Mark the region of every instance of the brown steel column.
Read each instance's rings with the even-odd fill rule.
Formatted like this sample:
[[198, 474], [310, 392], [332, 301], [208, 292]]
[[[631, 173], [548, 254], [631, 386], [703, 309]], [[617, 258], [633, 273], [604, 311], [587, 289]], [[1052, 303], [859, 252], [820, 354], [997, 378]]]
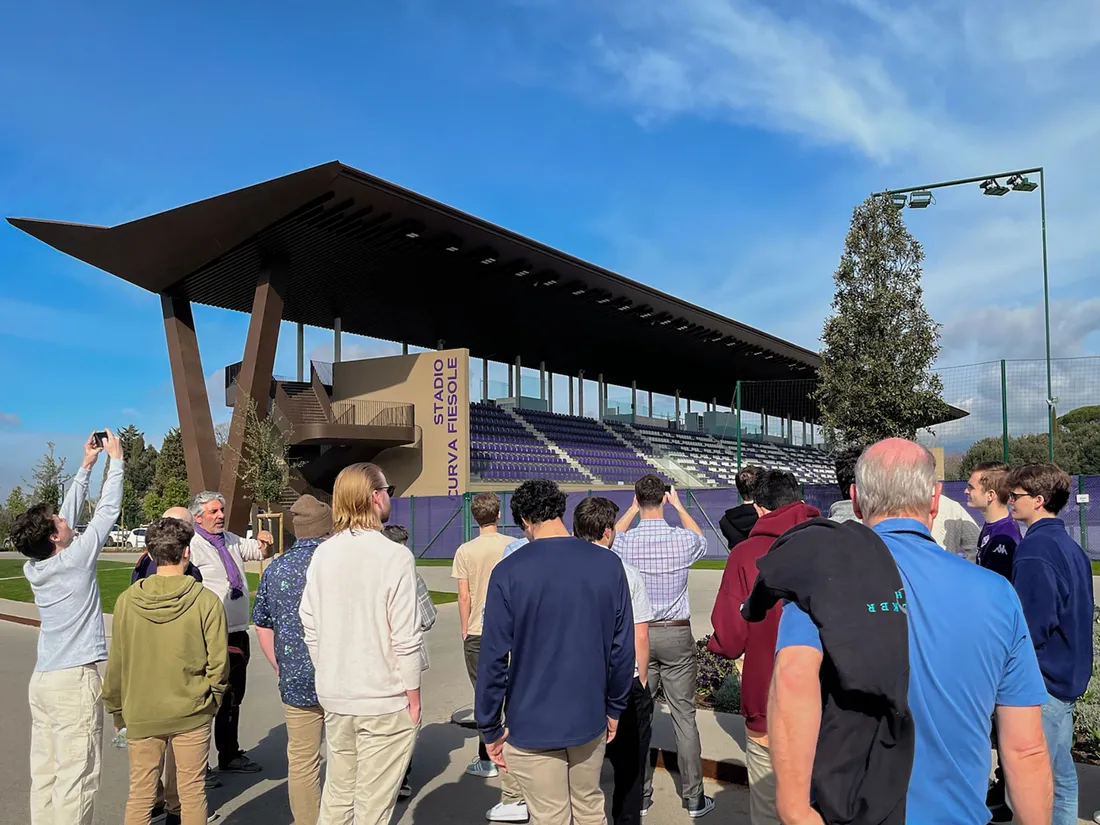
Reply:
[[211, 413], [190, 302], [185, 298], [162, 293], [161, 298], [170, 365], [185, 458], [189, 487], [192, 494], [216, 487], [219, 481], [218, 459]]
[[227, 507], [227, 528], [235, 533], [243, 533], [249, 521], [251, 498], [239, 476], [240, 457], [243, 451], [248, 398], [255, 400], [259, 417], [266, 417], [281, 318], [283, 309], [286, 267], [278, 264], [269, 267], [260, 274], [256, 288], [240, 373], [237, 379], [237, 393], [230, 429], [227, 448], [224, 452], [219, 490], [225, 496]]

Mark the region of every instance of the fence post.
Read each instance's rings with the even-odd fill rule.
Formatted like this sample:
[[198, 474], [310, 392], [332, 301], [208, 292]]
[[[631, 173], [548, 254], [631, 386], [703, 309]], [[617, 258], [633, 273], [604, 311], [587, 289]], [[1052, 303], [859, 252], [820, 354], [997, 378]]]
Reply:
[[472, 537], [472, 519], [469, 506], [471, 493], [467, 491], [463, 494], [462, 499], [463, 529], [463, 541], [466, 542], [470, 541]]
[[[1088, 554], [1087, 525], [1087, 512], [1088, 504], [1078, 502], [1080, 533], [1080, 543], [1083, 550]], [[1082, 474], [1078, 474], [1078, 493], [1082, 495], [1085, 491], [1085, 476]]]
[[1007, 399], [1007, 384], [1006, 361], [1002, 359], [1000, 363], [1001, 377], [1002, 424], [1002, 443], [1003, 463], [1009, 464], [1009, 439], [1008, 422]]
[[415, 554], [416, 550], [415, 535], [415, 502], [416, 498], [414, 494], [409, 497], [409, 544]]
[[[736, 413], [735, 417], [736, 435], [736, 463], [737, 471], [740, 472], [741, 468], [742, 449], [741, 440], [742, 439], [741, 412], [742, 405], [741, 398], [742, 381], [738, 380], [735, 385], [735, 399]], [[740, 505], [740, 493], [738, 493], [738, 501]]]

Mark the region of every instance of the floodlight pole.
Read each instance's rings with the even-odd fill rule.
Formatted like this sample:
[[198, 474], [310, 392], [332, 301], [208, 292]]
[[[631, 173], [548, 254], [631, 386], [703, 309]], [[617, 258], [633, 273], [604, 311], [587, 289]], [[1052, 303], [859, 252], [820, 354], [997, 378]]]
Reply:
[[1026, 169], [954, 180], [906, 188], [885, 190], [874, 195], [891, 197], [898, 194], [908, 194], [921, 190], [925, 191], [978, 183], [993, 179], [1032, 175], [1038, 175], [1039, 183], [1041, 218], [1041, 233], [1043, 268], [1043, 289], [1048, 418], [1048, 457], [1050, 462], [1054, 463], [1054, 440], [1055, 410], [1052, 381], [1049, 304], [1049, 284], [1045, 200], [1045, 176], [1043, 167]]

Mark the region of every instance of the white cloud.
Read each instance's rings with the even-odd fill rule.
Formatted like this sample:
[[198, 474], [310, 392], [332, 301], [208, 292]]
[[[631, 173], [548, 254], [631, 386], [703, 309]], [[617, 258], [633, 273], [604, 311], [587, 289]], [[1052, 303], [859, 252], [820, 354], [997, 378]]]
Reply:
[[[812, 204], [793, 203], [738, 249], [691, 240], [694, 258], [684, 255], [684, 232], [710, 205], [678, 218], [661, 212], [675, 226], [661, 234], [619, 231], [620, 246], [634, 249], [634, 260], [672, 262], [687, 298], [813, 347], [832, 292], [826, 277], [834, 270], [844, 241], [835, 210], [822, 218], [821, 193], [838, 187], [827, 158], [839, 156], [844, 166], [843, 188], [904, 186], [1042, 164], [1048, 172], [1047, 211], [1053, 356], [1066, 357], [1095, 351], [1088, 308], [1096, 295], [1095, 262], [1100, 256], [1099, 168], [1093, 160], [1100, 133], [1100, 104], [1093, 79], [1100, 74], [1100, 5], [1091, 0], [1069, 0], [1052, 8], [1014, 0], [934, 0], [915, 6], [906, 0], [832, 0], [803, 4], [742, 0], [598, 0], [592, 3], [563, 2], [575, 40], [588, 45], [580, 59], [587, 73], [575, 91], [629, 111], [650, 129], [676, 118], [720, 120], [794, 138], [805, 145], [824, 173], [806, 189], [817, 193]], [[1043, 296], [1038, 193], [991, 198], [970, 187], [938, 192], [938, 205], [923, 212], [907, 211], [905, 220], [926, 249], [925, 290], [929, 310], [945, 324], [943, 363], [958, 363], [963, 358], [1038, 357], [1034, 324]], [[999, 322], [979, 342], [962, 329], [978, 318]], [[825, 199], [833, 210], [863, 193]], [[626, 274], [647, 279], [643, 263]], [[753, 277], [767, 272], [786, 274], [784, 279]], [[617, 223], [629, 227], [629, 206]]]
[[0, 427], [5, 428], [16, 428], [20, 427], [22, 423], [20, 417], [15, 413], [11, 413], [0, 411]]
[[120, 410], [121, 415], [129, 417], [141, 417], [141, 411], [131, 407], [127, 407]]

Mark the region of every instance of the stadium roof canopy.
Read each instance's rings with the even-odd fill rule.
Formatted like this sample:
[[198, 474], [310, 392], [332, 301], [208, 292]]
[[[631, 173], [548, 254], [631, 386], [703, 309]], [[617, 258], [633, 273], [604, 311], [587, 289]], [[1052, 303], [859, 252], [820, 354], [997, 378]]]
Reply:
[[[595, 378], [600, 373], [608, 383], [627, 387], [635, 380], [645, 390], [729, 404], [736, 380], [813, 379], [820, 359], [813, 352], [674, 297], [337, 162], [329, 163], [110, 228], [12, 217], [15, 226], [63, 252], [150, 291], [222, 308], [251, 313], [259, 277], [267, 266], [286, 267], [282, 319], [330, 329], [339, 317], [342, 331], [426, 347], [466, 347], [477, 357], [535, 367], [542, 361], [551, 372]], [[808, 404], [805, 392], [776, 394], [777, 400], [790, 395], [790, 411], [769, 407], [769, 414], [806, 413]]]

